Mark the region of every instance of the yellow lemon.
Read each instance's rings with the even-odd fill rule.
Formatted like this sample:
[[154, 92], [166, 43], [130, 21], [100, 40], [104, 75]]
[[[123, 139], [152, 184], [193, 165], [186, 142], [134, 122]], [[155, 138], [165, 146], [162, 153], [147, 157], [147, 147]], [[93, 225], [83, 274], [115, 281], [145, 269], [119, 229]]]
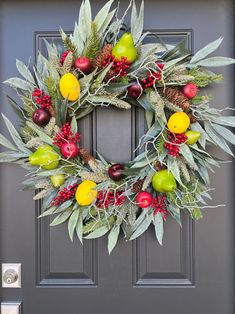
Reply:
[[88, 180], [85, 180], [79, 185], [76, 191], [76, 195], [75, 196], [78, 203], [78, 204], [82, 206], [89, 205], [95, 201], [97, 197], [98, 191], [94, 189], [96, 187], [96, 183], [92, 181]]
[[80, 94], [80, 85], [78, 80], [75, 75], [74, 75], [71, 73], [65, 73], [61, 78], [59, 84], [61, 94], [64, 98], [68, 98], [69, 101], [75, 101], [79, 98]]
[[167, 126], [170, 131], [170, 132], [178, 134], [184, 133], [186, 131], [190, 124], [190, 119], [188, 115], [186, 113], [182, 112], [177, 112], [173, 114], [169, 118]]

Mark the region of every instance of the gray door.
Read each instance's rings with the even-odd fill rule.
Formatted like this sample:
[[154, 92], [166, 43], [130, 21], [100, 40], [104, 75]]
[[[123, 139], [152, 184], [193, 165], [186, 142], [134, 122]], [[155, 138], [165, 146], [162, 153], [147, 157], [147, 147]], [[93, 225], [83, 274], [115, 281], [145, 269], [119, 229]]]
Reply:
[[[86, 240], [83, 247], [76, 239], [72, 244], [68, 238], [65, 225], [49, 229], [49, 221], [36, 219], [40, 211], [40, 204], [32, 201], [33, 193], [21, 191], [20, 183], [24, 178], [24, 171], [12, 165], [0, 165], [0, 262], [22, 263], [22, 289], [0, 288], [2, 301], [23, 301], [23, 314], [48, 314], [83, 313], [124, 314], [129, 313], [168, 314], [172, 313], [191, 314], [234, 314], [234, 262], [233, 257], [234, 249], [233, 166], [227, 163], [212, 176], [212, 183], [216, 190], [212, 204], [226, 203], [226, 207], [210, 209], [204, 213], [204, 220], [194, 224], [184, 216], [182, 230], [169, 218], [166, 224], [164, 246], [160, 248], [151, 229], [136, 242], [127, 243], [122, 239], [112, 254], [108, 256], [105, 238], [94, 241]], [[29, 56], [35, 57], [37, 48], [44, 51], [43, 38], [52, 39], [58, 42], [58, 29], [60, 25], [66, 30], [71, 30], [77, 17], [80, 1], [69, 0], [65, 1], [0, 0], [0, 81], [16, 75], [15, 62], [16, 57], [26, 62]], [[233, 0], [162, 1], [147, 0], [145, 4], [145, 28], [150, 29], [168, 42], [174, 44], [186, 37], [188, 46], [196, 50], [222, 35], [225, 39], [220, 54], [233, 57], [234, 33]], [[144, 120], [143, 113], [133, 111], [129, 113], [112, 109], [96, 111], [91, 117], [87, 117], [79, 126], [84, 136], [84, 145], [99, 151], [108, 158], [121, 161], [131, 158], [133, 149], [144, 129]], [[214, 92], [216, 106], [223, 108], [225, 103], [233, 106], [234, 80], [233, 72], [230, 68], [223, 72], [225, 80]], [[1, 111], [17, 124], [17, 118], [5, 101], [3, 92], [5, 88], [1, 84]], [[95, 12], [105, 1], [97, 0], [92, 2]], [[121, 10], [127, 5], [128, 1], [121, 1]]]

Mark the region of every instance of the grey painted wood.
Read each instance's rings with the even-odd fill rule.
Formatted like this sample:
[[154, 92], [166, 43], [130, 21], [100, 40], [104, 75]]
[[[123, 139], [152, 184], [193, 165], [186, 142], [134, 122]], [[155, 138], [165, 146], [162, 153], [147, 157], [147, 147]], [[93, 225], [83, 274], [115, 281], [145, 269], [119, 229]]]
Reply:
[[[106, 251], [106, 238], [91, 242], [86, 241], [83, 247], [76, 241], [72, 244], [67, 235], [66, 226], [49, 229], [47, 220], [39, 221], [36, 218], [40, 210], [39, 204], [34, 204], [32, 200], [33, 192], [20, 192], [20, 184], [24, 177], [24, 171], [14, 166], [0, 165], [0, 262], [21, 262], [23, 271], [22, 289], [1, 289], [1, 300], [6, 301], [14, 301], [23, 300], [24, 307], [23, 314], [29, 314], [100, 313], [109, 314], [129, 313], [194, 314], [234, 314], [234, 259], [233, 168], [232, 164], [226, 164], [213, 175], [211, 181], [216, 190], [212, 204], [227, 203], [226, 207], [211, 209], [205, 212], [203, 221], [198, 222], [195, 226], [184, 216], [183, 231], [170, 218], [167, 223], [163, 248], [158, 245], [151, 230], [137, 242], [127, 243], [122, 239], [110, 257]], [[44, 50], [40, 38], [50, 36], [56, 38], [59, 24], [66, 30], [71, 30], [77, 17], [79, 1], [10, 1], [3, 0], [0, 4], [0, 81], [16, 75], [15, 62], [16, 57], [27, 62], [29, 55], [35, 56], [35, 47]], [[221, 54], [232, 56], [234, 43], [233, 32], [233, 4], [231, 0], [189, 1], [162, 1], [146, 0], [145, 28], [155, 30], [169, 42], [178, 42], [187, 35], [189, 45], [197, 49], [221, 35], [225, 36], [224, 45], [220, 49]], [[113, 109], [106, 110], [101, 109], [85, 119], [79, 125], [79, 129], [84, 135], [84, 144], [94, 151], [98, 150], [104, 155], [112, 160], [126, 160], [133, 156], [131, 151], [144, 131], [144, 121], [143, 112], [123, 112]], [[228, 104], [233, 105], [233, 90], [234, 74], [231, 68], [222, 71], [226, 80], [214, 92], [216, 106], [221, 108]], [[10, 118], [17, 122], [16, 117], [5, 101], [1, 84], [1, 110]], [[92, 2], [95, 10], [106, 2], [98, 0]], [[121, 11], [127, 5], [127, 1], [121, 1]], [[0, 123], [1, 132], [5, 132], [2, 123]]]

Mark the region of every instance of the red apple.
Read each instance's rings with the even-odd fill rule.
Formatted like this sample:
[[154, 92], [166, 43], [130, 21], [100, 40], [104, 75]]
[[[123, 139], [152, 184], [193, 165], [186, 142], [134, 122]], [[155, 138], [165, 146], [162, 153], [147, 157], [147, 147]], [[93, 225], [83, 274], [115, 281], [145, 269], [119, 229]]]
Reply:
[[136, 99], [140, 96], [142, 92], [142, 88], [141, 88], [140, 84], [136, 83], [134, 84], [128, 88], [128, 95], [132, 98]]
[[184, 95], [188, 98], [191, 99], [195, 97], [198, 91], [198, 89], [194, 83], [190, 83], [186, 84], [183, 88], [183, 90], [182, 90]]
[[118, 181], [124, 178], [124, 176], [122, 172], [123, 169], [124, 171], [124, 166], [122, 164], [116, 163], [118, 164], [113, 164], [108, 170], [108, 174], [111, 179], [115, 181]]
[[136, 202], [139, 207], [142, 208], [146, 208], [150, 206], [152, 202], [153, 198], [151, 194], [147, 192], [141, 191], [143, 192], [139, 192], [136, 198]]
[[90, 60], [86, 57], [79, 57], [75, 60], [74, 64], [75, 68], [81, 71], [85, 74], [89, 73], [91, 69], [91, 64]]
[[61, 152], [64, 157], [69, 158], [73, 158], [77, 156], [79, 151], [79, 150], [76, 144], [72, 142], [67, 142], [63, 144], [61, 148]]
[[47, 110], [39, 108], [35, 110], [33, 114], [32, 119], [34, 123], [40, 126], [44, 126], [49, 123], [51, 117], [50, 113]]

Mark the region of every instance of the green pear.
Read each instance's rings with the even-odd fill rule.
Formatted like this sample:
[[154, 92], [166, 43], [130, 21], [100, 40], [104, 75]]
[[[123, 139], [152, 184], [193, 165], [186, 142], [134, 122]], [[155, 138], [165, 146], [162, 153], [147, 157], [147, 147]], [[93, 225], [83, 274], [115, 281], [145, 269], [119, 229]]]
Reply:
[[185, 134], [187, 137], [188, 138], [186, 142], [188, 145], [192, 145], [196, 143], [199, 139], [201, 135], [201, 133], [196, 131], [188, 130]]
[[36, 151], [29, 156], [29, 163], [34, 166], [39, 166], [44, 169], [49, 170], [56, 169], [59, 163], [59, 156], [57, 152], [49, 145], [47, 144], [43, 144], [45, 145], [40, 146]]
[[172, 173], [166, 169], [162, 169], [164, 170], [160, 170], [155, 173], [152, 178], [152, 185], [155, 191], [160, 192], [171, 192], [175, 190], [177, 185], [176, 182], [176, 181]]
[[57, 188], [61, 186], [64, 182], [65, 181], [65, 177], [64, 174], [56, 174], [58, 175], [54, 175], [50, 176], [50, 179], [54, 187]]
[[122, 36], [113, 48], [112, 51], [112, 55], [117, 59], [121, 61], [122, 57], [126, 57], [129, 62], [132, 63], [135, 61], [137, 55], [137, 51], [135, 47], [133, 38], [131, 33], [124, 33]]

